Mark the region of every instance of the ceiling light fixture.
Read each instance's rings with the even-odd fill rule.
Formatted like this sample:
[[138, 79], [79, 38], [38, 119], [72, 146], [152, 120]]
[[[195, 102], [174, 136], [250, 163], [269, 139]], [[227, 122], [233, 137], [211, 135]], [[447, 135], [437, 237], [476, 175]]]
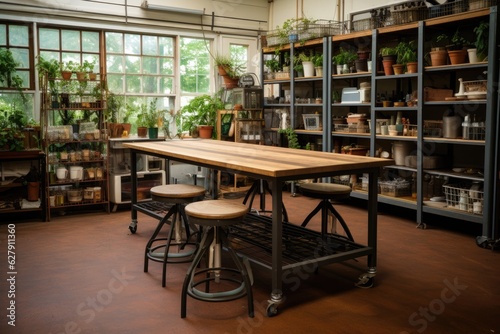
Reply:
[[196, 15], [202, 15], [204, 14], [204, 10], [192, 9], [176, 7], [166, 6], [153, 4], [149, 4], [147, 0], [142, 2], [141, 7], [145, 9], [163, 11], [175, 13], [187, 14]]

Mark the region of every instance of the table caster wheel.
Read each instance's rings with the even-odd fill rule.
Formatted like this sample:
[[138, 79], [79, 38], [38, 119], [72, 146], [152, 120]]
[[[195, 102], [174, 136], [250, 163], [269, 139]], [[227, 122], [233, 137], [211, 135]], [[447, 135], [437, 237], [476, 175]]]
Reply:
[[359, 281], [356, 284], [357, 287], [364, 288], [370, 288], [374, 286], [374, 275], [372, 274], [367, 273], [365, 274], [364, 274], [359, 277]]
[[132, 223], [129, 225], [129, 229], [132, 234], [135, 234], [137, 230], [137, 223]]
[[278, 314], [278, 308], [277, 304], [272, 303], [267, 306], [266, 313], [268, 317], [272, 317]]

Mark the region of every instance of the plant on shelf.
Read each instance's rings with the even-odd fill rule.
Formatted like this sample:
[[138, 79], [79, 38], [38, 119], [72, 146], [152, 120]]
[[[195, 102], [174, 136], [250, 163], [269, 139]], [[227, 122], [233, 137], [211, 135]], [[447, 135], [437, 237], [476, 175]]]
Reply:
[[[269, 71], [269, 73], [273, 74], [279, 71], [280, 69], [280, 63], [277, 55], [273, 55], [272, 58], [265, 60], [264, 65], [265, 63], [265, 65]], [[274, 77], [272, 76], [268, 79], [274, 79]]]
[[380, 56], [381, 54], [383, 60], [382, 61], [385, 75], [393, 75], [394, 73], [393, 66], [396, 62], [397, 58], [397, 52], [396, 47], [391, 47], [387, 46], [380, 49]]
[[[212, 96], [207, 94], [195, 97], [186, 105], [180, 109], [180, 117], [176, 118], [177, 126], [182, 131], [189, 131], [192, 136], [196, 134], [200, 126], [205, 125], [214, 128], [216, 124], [217, 110], [224, 110], [224, 104], [221, 98], [222, 90]], [[213, 131], [212, 138], [215, 134], [215, 131]]]
[[298, 138], [296, 131], [292, 128], [288, 127], [288, 128], [278, 130], [278, 133], [283, 134], [286, 136], [287, 140], [287, 147], [289, 148], [300, 149], [301, 147], [299, 143]]
[[337, 67], [337, 74], [348, 73], [349, 73], [349, 67], [353, 65], [353, 63], [357, 58], [357, 53], [351, 50], [345, 49], [343, 47], [339, 47], [339, 52], [335, 55], [333, 57], [333, 61]]
[[0, 101], [0, 150], [21, 151], [25, 149], [24, 144], [25, 136], [23, 131], [27, 123], [25, 112], [14, 104], [8, 104], [4, 101]]
[[443, 42], [447, 43], [446, 47], [451, 64], [460, 64], [465, 63], [466, 59], [467, 53], [466, 47], [470, 45], [470, 42], [462, 36], [458, 28], [453, 35], [449, 35], [444, 33], [437, 36], [437, 42]]
[[481, 21], [478, 26], [476, 26], [473, 30], [476, 36], [476, 39], [474, 44], [476, 49], [477, 59], [479, 61], [485, 61], [487, 56], [488, 51], [489, 31], [489, 23], [486, 21]]
[[218, 70], [219, 75], [223, 78], [225, 87], [229, 89], [237, 87], [239, 78], [243, 73], [244, 68], [243, 64], [238, 62], [238, 61], [233, 59], [229, 56], [219, 54], [214, 56], [213, 57], [216, 66]]
[[417, 49], [415, 43], [417, 43], [413, 40], [408, 42], [402, 41], [397, 45], [395, 49], [397, 58], [396, 63], [401, 65], [407, 68], [407, 73], [416, 73], [417, 55]]

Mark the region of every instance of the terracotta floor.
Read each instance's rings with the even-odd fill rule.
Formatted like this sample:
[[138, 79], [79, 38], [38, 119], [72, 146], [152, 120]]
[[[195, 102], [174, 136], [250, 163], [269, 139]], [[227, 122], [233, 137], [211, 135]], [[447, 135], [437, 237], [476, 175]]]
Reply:
[[[451, 224], [445, 225], [440, 219], [429, 223], [427, 230], [417, 229], [415, 222], [392, 209], [382, 210], [379, 215], [378, 242], [378, 271], [373, 289], [355, 288], [358, 277], [366, 268], [366, 258], [323, 267], [317, 273], [306, 270], [284, 277], [286, 301], [280, 306], [278, 316], [266, 318], [265, 310], [270, 293], [269, 273], [254, 267], [255, 282], [253, 288], [256, 313], [253, 319], [248, 318], [245, 298], [223, 303], [209, 303], [188, 299], [187, 318], [180, 319], [180, 289], [188, 264], [170, 265], [167, 270], [167, 286], [162, 289], [160, 264], [151, 262], [149, 273], [143, 273], [143, 253], [146, 242], [157, 223], [150, 217], [140, 214], [137, 234], [129, 233], [130, 213], [122, 207], [118, 212], [109, 214], [100, 212], [76, 215], [53, 216], [51, 222], [19, 222], [15, 224], [15, 253], [16, 257], [15, 298], [8, 297], [7, 271], [7, 221], [0, 225], [0, 241], [2, 264], [0, 284], [2, 319], [0, 323], [0, 333], [267, 333], [500, 333], [500, 253], [479, 248], [475, 243], [477, 226], [460, 230]], [[336, 205], [348, 222], [356, 241], [363, 243], [366, 239], [366, 211], [359, 205]], [[298, 196], [292, 197], [285, 194], [284, 199], [292, 222], [301, 222], [318, 201]], [[8, 326], [8, 301], [15, 301], [16, 327]], [[316, 218], [310, 227], [316, 229], [318, 225]]]

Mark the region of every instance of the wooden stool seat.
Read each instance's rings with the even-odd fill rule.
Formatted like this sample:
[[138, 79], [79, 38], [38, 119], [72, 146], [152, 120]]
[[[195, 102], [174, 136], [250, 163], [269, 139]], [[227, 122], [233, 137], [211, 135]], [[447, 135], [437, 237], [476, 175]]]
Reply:
[[340, 200], [349, 198], [352, 189], [349, 186], [332, 183], [305, 183], [300, 185], [301, 192], [305, 196], [321, 199], [320, 203], [316, 207], [305, 219], [301, 226], [305, 227], [316, 214], [321, 211], [321, 230], [323, 235], [327, 234], [328, 214], [329, 212], [339, 221], [345, 232], [349, 240], [354, 241], [351, 233], [345, 221], [339, 213], [334, 207], [331, 202], [331, 200]]
[[186, 200], [190, 202], [195, 198], [204, 196], [205, 192], [205, 188], [200, 186], [187, 184], [170, 184], [166, 185], [163, 185], [152, 187], [150, 191], [151, 193], [152, 199], [156, 201], [172, 203], [177, 200], [182, 202]]
[[341, 199], [348, 198], [351, 192], [351, 188], [345, 185], [330, 183], [306, 183], [299, 186], [305, 196], [316, 198], [324, 198], [326, 197], [330, 199]]
[[[241, 223], [249, 210], [246, 205], [226, 200], [207, 200], [188, 204], [184, 209], [190, 222], [200, 225], [203, 229], [203, 235], [197, 252], [186, 274], [182, 289], [181, 300], [181, 318], [186, 318], [186, 307], [188, 295], [195, 299], [210, 302], [220, 302], [234, 300], [246, 296], [248, 301], [248, 313], [250, 317], [254, 317], [253, 297], [251, 285], [251, 270], [248, 260], [242, 262], [232, 248], [228, 238], [228, 226]], [[221, 250], [226, 248], [237, 268], [222, 266]], [[208, 261], [206, 268], [201, 268], [200, 264], [202, 259], [207, 253]], [[197, 287], [204, 286], [204, 292]]]
[[189, 204], [185, 209], [186, 213], [191, 221], [202, 226], [206, 225], [211, 226], [221, 226], [230, 225], [241, 222], [249, 209], [246, 205], [231, 201], [217, 200], [208, 200], [204, 201]]
[[[206, 191], [204, 187], [186, 184], [169, 184], [152, 187], [150, 191], [152, 200], [155, 201], [173, 204], [165, 215], [159, 222], [157, 227], [148, 242], [145, 249], [144, 272], [148, 272], [148, 266], [149, 260], [157, 262], [162, 262], [162, 287], [166, 287], [166, 267], [167, 263], [182, 263], [191, 262], [198, 247], [199, 238], [199, 234], [195, 227], [189, 223], [184, 209], [185, 205], [194, 202], [199, 201], [203, 199]], [[167, 237], [157, 237], [164, 226], [170, 224], [170, 228]], [[181, 227], [183, 223], [186, 234], [186, 240], [182, 240]], [[177, 251], [171, 251], [172, 246], [177, 246]], [[198, 237], [194, 240], [191, 240], [194, 236]], [[173, 222], [168, 221], [171, 217]], [[197, 232], [192, 234], [192, 230]]]

